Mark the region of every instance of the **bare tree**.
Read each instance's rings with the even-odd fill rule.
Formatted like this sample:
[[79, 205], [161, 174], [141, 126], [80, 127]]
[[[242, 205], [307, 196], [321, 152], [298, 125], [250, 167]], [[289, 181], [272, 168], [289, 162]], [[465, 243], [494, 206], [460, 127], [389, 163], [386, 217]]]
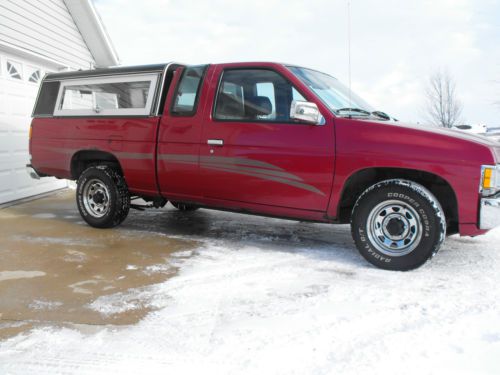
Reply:
[[463, 105], [458, 99], [456, 93], [456, 82], [447, 70], [438, 70], [429, 77], [428, 85], [426, 89], [426, 96], [427, 102], [425, 110], [432, 123], [440, 126], [449, 128], [458, 123], [462, 112]]

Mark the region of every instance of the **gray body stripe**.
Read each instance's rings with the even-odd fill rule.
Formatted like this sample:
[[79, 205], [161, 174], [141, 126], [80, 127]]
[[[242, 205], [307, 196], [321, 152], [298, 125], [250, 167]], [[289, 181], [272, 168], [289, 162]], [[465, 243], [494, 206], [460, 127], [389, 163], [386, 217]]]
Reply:
[[[199, 161], [202, 168], [216, 170], [250, 176], [280, 183], [316, 193], [324, 196], [325, 194], [314, 186], [303, 183], [300, 177], [287, 172], [281, 168], [272, 164], [262, 161], [243, 158], [215, 156], [205, 156], [173, 154], [159, 154], [158, 160], [170, 161], [183, 164], [197, 165]], [[152, 155], [147, 153], [112, 152], [118, 157], [126, 159], [134, 159], [139, 160], [148, 159], [152, 159]], [[71, 155], [76, 151], [71, 149], [42, 146], [43, 148], [60, 153]], [[94, 151], [103, 151], [97, 149]]]
[[283, 171], [283, 169], [275, 165], [265, 162], [257, 160], [242, 158], [232, 157], [210, 156], [201, 156], [199, 161], [203, 163], [205, 162], [226, 164], [241, 165], [260, 167], [277, 170]]
[[64, 154], [71, 155], [75, 152], [71, 149], [60, 148], [48, 146], [38, 146], [41, 148], [51, 151]]
[[173, 161], [178, 162], [198, 162], [198, 160], [202, 163], [213, 163], [229, 165], [235, 166], [240, 165], [265, 168], [275, 170], [283, 171], [283, 169], [279, 167], [272, 164], [257, 160], [248, 159], [244, 158], [228, 157], [216, 156], [203, 156], [199, 157], [196, 155], [165, 154], [164, 154], [161, 154], [157, 157], [161, 160]]
[[195, 155], [191, 155], [173, 154], [159, 154], [158, 157], [159, 160], [173, 161], [177, 162], [190, 163], [198, 163], [199, 156]]
[[[98, 151], [111, 153], [118, 157], [126, 159], [152, 159], [153, 157], [151, 153], [131, 153], [127, 152], [107, 151], [99, 149], [83, 149], [78, 151]], [[75, 149], [62, 148], [47, 146], [42, 146], [40, 147], [51, 151], [68, 155], [73, 155], [76, 151]]]
[[215, 167], [238, 171], [252, 172], [257, 173], [274, 176], [293, 180], [302, 181], [302, 179], [298, 176], [285, 172], [253, 167], [244, 167], [235, 165], [227, 164], [227, 165], [220, 163], [212, 163], [206, 162], [208, 163], [201, 163], [201, 166], [207, 168]]
[[228, 169], [222, 166], [221, 167], [215, 166], [210, 166], [205, 168], [224, 171], [227, 172], [239, 174], [246, 175], [276, 182], [306, 190], [319, 194], [324, 196], [324, 193], [313, 186], [309, 185], [296, 181], [292, 181], [282, 178], [268, 175], [264, 175], [260, 173], [255, 173], [238, 170]]
[[148, 159], [152, 160], [153, 158], [153, 154], [151, 153], [134, 153], [122, 152], [118, 152], [110, 151], [113, 153], [118, 157], [124, 158], [127, 159]]
[[[269, 163], [256, 160], [242, 158], [215, 156], [200, 156], [200, 164], [201, 168], [218, 170], [231, 173], [246, 175], [280, 183], [313, 192], [324, 196], [325, 194], [314, 186], [303, 183], [301, 177], [288, 173], [279, 167]], [[163, 154], [158, 157], [159, 159], [171, 161], [184, 164], [196, 164], [199, 158], [195, 155]]]

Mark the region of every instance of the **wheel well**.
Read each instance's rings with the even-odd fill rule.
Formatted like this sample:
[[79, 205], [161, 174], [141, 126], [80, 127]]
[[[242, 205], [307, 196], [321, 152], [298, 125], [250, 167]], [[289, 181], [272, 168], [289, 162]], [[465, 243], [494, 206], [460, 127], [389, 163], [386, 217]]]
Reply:
[[439, 176], [426, 172], [417, 170], [394, 168], [372, 168], [359, 171], [349, 177], [345, 184], [342, 192], [338, 210], [338, 217], [341, 223], [349, 223], [352, 210], [355, 203], [360, 195], [369, 187], [381, 181], [394, 178], [410, 180], [422, 185], [434, 194], [440, 203], [445, 213], [447, 224], [447, 234], [453, 234], [458, 232], [458, 202], [454, 191], [448, 182]]
[[110, 153], [102, 151], [94, 150], [82, 150], [73, 155], [71, 162], [71, 175], [74, 180], [78, 179], [82, 172], [89, 167], [93, 165], [107, 165], [112, 167], [119, 173], [123, 176], [123, 172], [120, 164], [116, 157]]

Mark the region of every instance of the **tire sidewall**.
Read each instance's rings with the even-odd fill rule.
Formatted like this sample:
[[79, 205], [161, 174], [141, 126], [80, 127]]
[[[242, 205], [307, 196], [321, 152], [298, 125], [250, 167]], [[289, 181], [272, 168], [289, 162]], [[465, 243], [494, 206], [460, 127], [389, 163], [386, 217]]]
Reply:
[[[369, 262], [383, 269], [402, 270], [409, 270], [419, 267], [436, 253], [445, 235], [441, 233], [443, 228], [439, 213], [425, 194], [418, 194], [418, 190], [409, 188], [410, 187], [394, 183], [385, 183], [377, 186], [362, 196], [357, 203], [353, 212], [352, 229], [353, 236], [359, 251]], [[387, 255], [379, 251], [371, 242], [368, 233], [368, 218], [370, 213], [379, 203], [391, 200], [397, 200], [402, 202], [413, 208], [417, 213], [421, 222], [422, 234], [420, 241], [414, 250], [408, 254], [403, 256], [393, 256]]]

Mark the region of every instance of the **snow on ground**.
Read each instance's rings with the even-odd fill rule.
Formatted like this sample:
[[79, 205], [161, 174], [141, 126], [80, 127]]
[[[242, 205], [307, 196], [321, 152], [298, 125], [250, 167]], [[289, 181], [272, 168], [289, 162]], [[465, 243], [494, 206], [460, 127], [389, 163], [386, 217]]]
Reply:
[[198, 250], [178, 253], [166, 262], [179, 268], [179, 275], [153, 287], [102, 297], [88, 307], [107, 314], [132, 307], [138, 302], [158, 308], [136, 325], [96, 327], [82, 326], [60, 327], [48, 325], [0, 342], [0, 373], [15, 374], [37, 373], [132, 374], [140, 373], [185, 374], [443, 374], [500, 374], [500, 229], [475, 239], [452, 236], [434, 259], [418, 270], [404, 273], [384, 271], [373, 268], [360, 257], [351, 241], [349, 227], [284, 221], [202, 210], [184, 217], [170, 212], [149, 215], [140, 213], [129, 219], [121, 230], [145, 232], [151, 220], [165, 220], [165, 235], [192, 238], [201, 241]]

